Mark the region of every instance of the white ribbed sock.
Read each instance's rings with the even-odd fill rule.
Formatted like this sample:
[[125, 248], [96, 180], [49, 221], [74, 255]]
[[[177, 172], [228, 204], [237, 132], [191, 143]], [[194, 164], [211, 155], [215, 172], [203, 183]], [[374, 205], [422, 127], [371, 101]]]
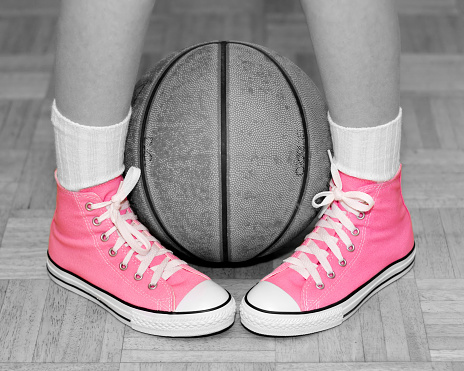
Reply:
[[101, 127], [84, 126], [74, 122], [63, 116], [58, 110], [54, 100], [52, 107], [52, 114], [51, 119], [54, 127], [57, 165], [57, 174], [60, 184], [68, 190], [74, 191], [104, 183], [123, 173], [124, 169], [123, 163], [125, 143], [131, 111], [122, 122], [111, 126]]
[[343, 127], [333, 122], [329, 113], [328, 115], [334, 148], [334, 161], [338, 169], [348, 175], [363, 179], [371, 180], [380, 182], [389, 180], [394, 177], [398, 170], [400, 165], [399, 159], [400, 155], [402, 110], [400, 108], [398, 116], [392, 121], [386, 124], [374, 127], [364, 128], [353, 128]]

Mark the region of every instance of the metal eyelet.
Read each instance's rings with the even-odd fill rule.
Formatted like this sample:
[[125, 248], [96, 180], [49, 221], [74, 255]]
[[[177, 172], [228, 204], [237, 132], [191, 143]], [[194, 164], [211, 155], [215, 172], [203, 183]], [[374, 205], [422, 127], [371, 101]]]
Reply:
[[92, 204], [91, 202], [87, 202], [85, 205], [85, 209], [88, 211], [92, 211], [93, 209], [91, 208]]
[[140, 275], [136, 273], [134, 276], [134, 279], [138, 281], [140, 281], [143, 277], [143, 275]]
[[113, 257], [117, 255], [117, 251], [113, 250], [113, 248], [110, 248], [108, 252], [111, 257]]
[[364, 219], [365, 215], [364, 211], [363, 213], [362, 211], [361, 213], [357, 215], [357, 218], [360, 220]]
[[148, 287], [150, 290], [154, 290], [157, 286], [157, 284], [153, 284], [149, 283], [148, 286]]
[[109, 236], [107, 236], [104, 232], [102, 235], [101, 233], [100, 239], [101, 237], [101, 241], [106, 242], [109, 240]]
[[94, 217], [92, 220], [93, 225], [98, 226], [102, 223], [98, 220], [98, 217]]
[[335, 272], [331, 271], [333, 272], [328, 272], [327, 275], [327, 277], [331, 279], [335, 278]]
[[347, 265], [347, 261], [344, 259], [338, 262], [341, 267], [345, 267]]
[[325, 285], [322, 283], [320, 284], [316, 284], [316, 288], [321, 290], [324, 289]]
[[125, 265], [121, 262], [119, 265], [120, 270], [124, 271], [125, 270], [128, 268], [128, 265]]
[[351, 230], [351, 234], [354, 236], [358, 236], [360, 234], [360, 230], [357, 228], [355, 228], [352, 232]]
[[353, 252], [355, 250], [355, 246], [356, 245], [352, 244], [348, 246], [347, 245], [347, 249], [349, 252]]

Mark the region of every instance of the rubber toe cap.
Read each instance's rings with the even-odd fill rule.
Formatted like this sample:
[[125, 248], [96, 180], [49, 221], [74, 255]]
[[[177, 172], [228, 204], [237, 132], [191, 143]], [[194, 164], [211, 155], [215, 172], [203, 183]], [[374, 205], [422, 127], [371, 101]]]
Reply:
[[265, 281], [261, 281], [249, 291], [246, 297], [247, 302], [256, 308], [273, 312], [299, 312], [301, 311], [296, 301], [287, 293], [282, 289], [272, 283]]
[[229, 293], [224, 289], [213, 281], [211, 280], [205, 280], [200, 283], [189, 292], [188, 292], [177, 306], [175, 312], [190, 312], [208, 310], [218, 307], [226, 303], [229, 298]]

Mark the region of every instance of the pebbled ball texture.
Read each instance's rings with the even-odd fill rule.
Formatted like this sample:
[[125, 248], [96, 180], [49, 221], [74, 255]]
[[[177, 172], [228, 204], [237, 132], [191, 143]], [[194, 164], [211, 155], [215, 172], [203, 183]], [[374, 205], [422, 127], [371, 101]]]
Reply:
[[289, 60], [266, 48], [248, 43], [228, 41], [200, 44], [170, 55], [143, 76], [136, 86], [132, 103], [133, 111], [126, 143], [125, 164], [127, 170], [131, 165], [141, 168], [142, 176], [130, 197], [131, 204], [141, 220], [163, 244], [191, 262], [209, 265], [243, 265], [262, 260], [280, 251], [309, 225], [318, 212], [310, 204], [314, 194], [327, 189], [330, 178], [330, 165], [326, 151], [332, 147], [325, 103], [314, 84], [305, 73]]

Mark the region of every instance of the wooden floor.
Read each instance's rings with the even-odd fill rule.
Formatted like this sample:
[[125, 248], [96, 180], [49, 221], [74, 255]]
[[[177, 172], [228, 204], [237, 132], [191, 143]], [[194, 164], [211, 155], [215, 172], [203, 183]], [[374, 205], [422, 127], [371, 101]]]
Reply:
[[[49, 119], [52, 96], [52, 72], [57, 6], [56, 0], [0, 0], [0, 370], [296, 370], [422, 370], [451, 371], [464, 370], [464, 0], [399, 0], [403, 50], [402, 67], [402, 104], [404, 111], [402, 158], [404, 165], [404, 196], [412, 214], [418, 251], [414, 270], [398, 282], [384, 289], [339, 327], [313, 335], [288, 339], [260, 337], [245, 331], [238, 319], [229, 331], [216, 336], [193, 339], [165, 339], [137, 333], [117, 321], [98, 306], [60, 288], [48, 279], [45, 268], [48, 230], [55, 202], [53, 133]], [[215, 39], [235, 39], [255, 42], [273, 48], [296, 62], [320, 85], [320, 81], [305, 22], [297, 0], [159, 0], [149, 29], [141, 71], [169, 52], [197, 42]], [[233, 293], [238, 302], [249, 287], [281, 260], [249, 268], [204, 270]]]

